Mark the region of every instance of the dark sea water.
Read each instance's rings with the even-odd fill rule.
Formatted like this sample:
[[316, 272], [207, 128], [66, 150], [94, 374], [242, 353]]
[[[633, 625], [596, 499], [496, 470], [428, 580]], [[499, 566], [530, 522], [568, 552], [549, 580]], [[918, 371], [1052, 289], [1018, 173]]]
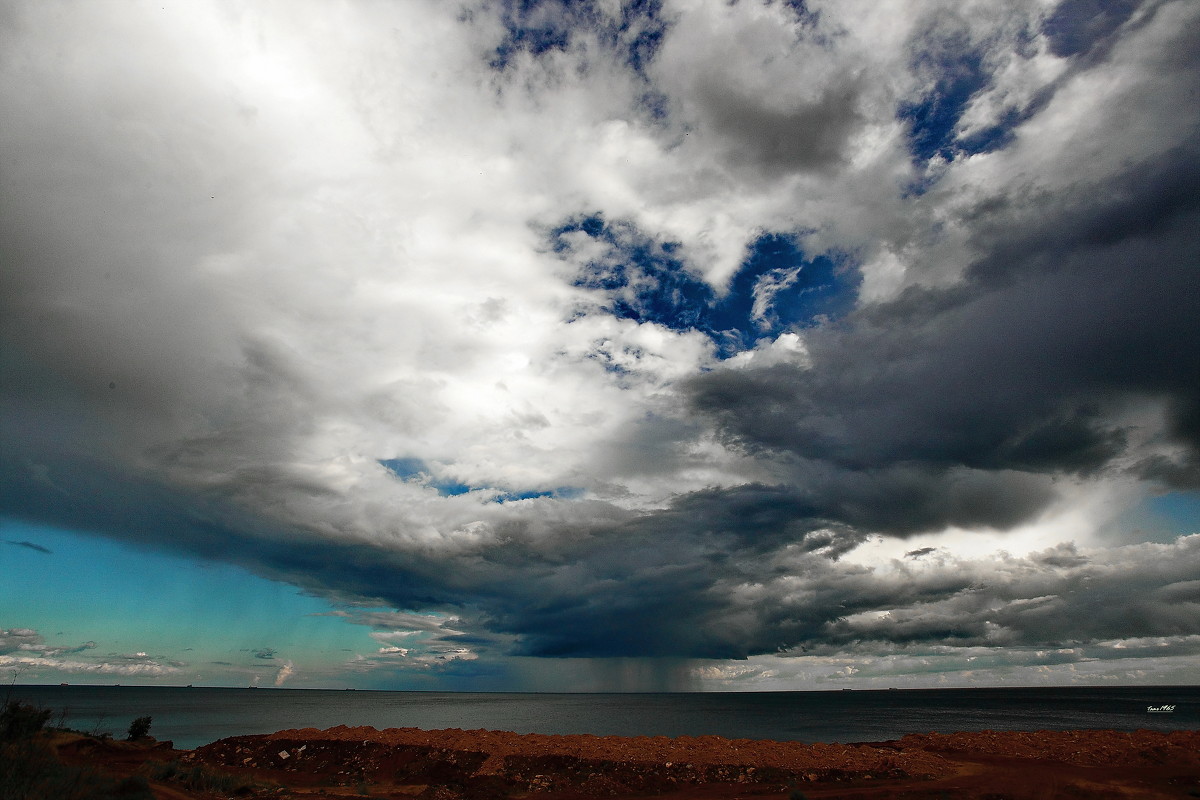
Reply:
[[[825, 742], [883, 741], [916, 732], [1070, 729], [1200, 729], [1200, 687], [1099, 687], [732, 693], [591, 694], [447, 693], [274, 689], [66, 686], [13, 686], [10, 696], [64, 713], [66, 727], [123, 736], [134, 717], [153, 716], [151, 735], [189, 749], [224, 737], [302, 727], [352, 726], [483, 729], [552, 734], [585, 733], [601, 735], [719, 735], [724, 737]], [[1148, 714], [1147, 706], [1176, 705], [1174, 714]]]

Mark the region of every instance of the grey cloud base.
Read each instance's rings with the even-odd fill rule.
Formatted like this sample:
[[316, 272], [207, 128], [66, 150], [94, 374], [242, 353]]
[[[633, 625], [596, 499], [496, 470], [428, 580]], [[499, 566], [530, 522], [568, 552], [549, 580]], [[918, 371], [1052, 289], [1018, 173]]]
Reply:
[[[447, 644], [469, 645], [491, 653], [546, 657], [739, 659], [758, 654], [870, 651], [876, 645], [978, 647], [1069, 647], [1139, 637], [1200, 635], [1195, 575], [1200, 573], [1200, 535], [1169, 544], [1140, 544], [1085, 555], [1068, 546], [998, 562], [946, 559], [902, 565], [883, 571], [862, 567], [844, 556], [863, 539], [850, 525], [819, 526], [781, 489], [747, 487], [680, 498], [669, 510], [639, 515], [609, 511], [626, 521], [604, 523], [580, 511], [572, 522], [548, 527], [536, 519], [538, 506], [563, 502], [539, 499], [527, 512], [496, 524], [495, 536], [471, 548], [452, 552], [336, 542], [294, 530], [235, 527], [239, 515], [155, 490], [123, 495], [121, 505], [140, 514], [114, 511], [107, 534], [205, 557], [217, 557], [341, 602], [362, 602], [455, 614], [460, 629], [441, 636]], [[32, 513], [52, 498], [62, 511], [49, 520], [65, 526], [95, 525], [94, 512], [73, 514], [61, 498], [40, 497], [35, 483], [10, 474], [5, 482], [24, 498], [4, 497], [9, 511], [25, 502]], [[363, 618], [359, 624], [395, 626], [397, 621]]]

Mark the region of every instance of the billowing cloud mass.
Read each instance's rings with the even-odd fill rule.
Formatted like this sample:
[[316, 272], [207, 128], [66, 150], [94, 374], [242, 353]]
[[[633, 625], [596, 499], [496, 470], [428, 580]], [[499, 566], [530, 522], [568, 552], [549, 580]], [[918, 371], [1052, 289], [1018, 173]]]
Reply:
[[[1186, 0], [950, 2], [705, 2], [701, 0], [348, 3], [11, 3], [0, 16], [0, 438], [0, 513], [243, 567], [327, 599], [379, 645], [344, 668], [463, 675], [530, 658], [645, 659], [718, 686], [777, 681], [812, 663], [821, 678], [1088, 663], [1142, 663], [1161, 679], [1200, 651], [1200, 524], [1152, 533], [1129, 521], [1132, 509], [1200, 491], [1200, 129], [1194, 112], [1200, 75], [1200, 7]], [[0, 659], [58, 658], [33, 631], [0, 635]], [[254, 646], [253, 659], [278, 663], [277, 685], [297, 671], [271, 647]]]

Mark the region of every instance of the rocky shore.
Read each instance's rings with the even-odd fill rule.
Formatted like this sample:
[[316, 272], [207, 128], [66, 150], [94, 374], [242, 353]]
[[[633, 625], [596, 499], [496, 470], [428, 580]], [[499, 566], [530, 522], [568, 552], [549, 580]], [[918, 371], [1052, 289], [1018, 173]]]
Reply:
[[855, 744], [811, 744], [702, 737], [624, 737], [523, 735], [496, 731], [389, 729], [338, 727], [326, 730], [302, 729], [224, 739], [182, 755], [183, 761], [262, 777], [303, 795], [336, 796], [347, 787], [374, 797], [422, 797], [436, 800], [513, 797], [590, 798], [655, 795], [663, 797], [987, 798], [991, 800], [1058, 797], [1169, 798], [1200, 796], [1200, 732], [1099, 731], [993, 732], [909, 735], [897, 741]]

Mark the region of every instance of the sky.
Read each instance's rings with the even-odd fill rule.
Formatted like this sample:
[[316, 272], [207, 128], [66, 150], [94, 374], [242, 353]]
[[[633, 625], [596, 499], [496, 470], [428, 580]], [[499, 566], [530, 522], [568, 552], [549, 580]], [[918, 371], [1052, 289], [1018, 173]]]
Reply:
[[903, 687], [1200, 683], [1200, 121], [1200, 5], [1188, 0], [737, 0], [279, 0], [247, 4], [222, 0], [21, 0], [0, 4], [0, 674], [6, 681], [502, 691], [739, 691]]

